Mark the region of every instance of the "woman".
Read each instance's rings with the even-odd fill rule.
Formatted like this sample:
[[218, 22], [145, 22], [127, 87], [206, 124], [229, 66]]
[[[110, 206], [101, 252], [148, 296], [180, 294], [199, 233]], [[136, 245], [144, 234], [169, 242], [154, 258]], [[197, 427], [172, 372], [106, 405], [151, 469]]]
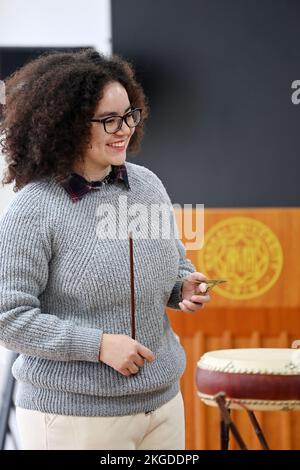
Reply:
[[5, 347], [20, 354], [13, 366], [13, 374], [18, 383], [16, 401], [18, 423], [24, 449], [184, 449], [184, 416], [179, 381], [185, 367], [185, 355], [170, 326], [165, 311], [165, 305], [186, 312], [197, 312], [210, 298], [200, 294], [207, 289], [203, 275], [186, 259], [183, 244], [172, 234], [169, 238], [151, 237], [147, 231], [155, 222], [148, 220], [134, 229], [142, 235], [134, 240], [136, 339], [131, 338], [129, 258], [128, 239], [115, 230], [121, 226], [129, 228], [131, 207], [138, 205], [146, 209], [163, 202], [169, 209], [174, 223], [170, 199], [161, 181], [154, 173], [142, 166], [126, 162], [126, 150], [138, 152], [147, 113], [146, 100], [141, 86], [136, 82], [131, 65], [118, 56], [104, 57], [91, 48], [74, 53], [51, 52], [29, 63], [14, 74], [6, 83], [6, 104], [1, 125], [3, 137], [2, 143], [7, 169], [3, 184], [15, 183], [14, 190], [18, 192], [0, 220], [0, 340]]

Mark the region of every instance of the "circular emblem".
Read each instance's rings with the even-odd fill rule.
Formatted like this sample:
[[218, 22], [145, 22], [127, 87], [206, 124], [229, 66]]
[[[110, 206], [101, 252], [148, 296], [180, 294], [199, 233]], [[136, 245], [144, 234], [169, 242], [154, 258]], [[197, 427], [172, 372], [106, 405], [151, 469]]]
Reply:
[[224, 220], [214, 225], [205, 236], [203, 249], [199, 250], [198, 260], [201, 271], [205, 273], [209, 279], [224, 279], [228, 282], [214, 288], [215, 292], [224, 297], [231, 299], [249, 299], [257, 297], [268, 291], [277, 281], [283, 266], [283, 257], [281, 245], [277, 237], [266, 224], [249, 217], [232, 217]]

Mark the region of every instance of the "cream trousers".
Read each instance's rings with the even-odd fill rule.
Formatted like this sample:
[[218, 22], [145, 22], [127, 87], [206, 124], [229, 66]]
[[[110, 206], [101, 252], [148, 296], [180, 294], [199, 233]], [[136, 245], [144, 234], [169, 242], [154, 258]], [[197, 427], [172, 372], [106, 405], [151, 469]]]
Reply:
[[180, 391], [173, 399], [156, 410], [148, 414], [140, 413], [135, 415], [116, 417], [89, 417], [58, 415], [20, 408], [15, 409], [23, 449], [28, 450], [110, 450], [118, 449], [123, 450], [161, 450], [185, 450], [185, 434], [184, 409], [182, 396]]

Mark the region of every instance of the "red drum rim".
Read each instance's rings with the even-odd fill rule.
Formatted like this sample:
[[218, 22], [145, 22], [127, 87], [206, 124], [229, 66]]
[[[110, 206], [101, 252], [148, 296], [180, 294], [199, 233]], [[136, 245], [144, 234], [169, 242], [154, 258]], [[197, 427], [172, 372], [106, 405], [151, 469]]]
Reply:
[[196, 381], [198, 391], [210, 396], [218, 393], [223, 390], [227, 397], [235, 399], [249, 399], [272, 400], [300, 400], [300, 375], [290, 375], [246, 374], [219, 372], [211, 371], [197, 368]]

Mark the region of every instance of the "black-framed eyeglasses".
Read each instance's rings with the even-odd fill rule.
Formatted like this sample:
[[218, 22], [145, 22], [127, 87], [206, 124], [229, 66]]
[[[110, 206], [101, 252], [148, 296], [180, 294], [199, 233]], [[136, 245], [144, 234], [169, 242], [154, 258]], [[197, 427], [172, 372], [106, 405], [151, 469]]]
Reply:
[[109, 134], [113, 134], [119, 131], [122, 127], [124, 121], [129, 128], [133, 128], [137, 126], [140, 122], [142, 109], [140, 108], [136, 108], [129, 111], [122, 116], [111, 116], [101, 119], [93, 118], [90, 122], [98, 122], [103, 124], [105, 131]]

